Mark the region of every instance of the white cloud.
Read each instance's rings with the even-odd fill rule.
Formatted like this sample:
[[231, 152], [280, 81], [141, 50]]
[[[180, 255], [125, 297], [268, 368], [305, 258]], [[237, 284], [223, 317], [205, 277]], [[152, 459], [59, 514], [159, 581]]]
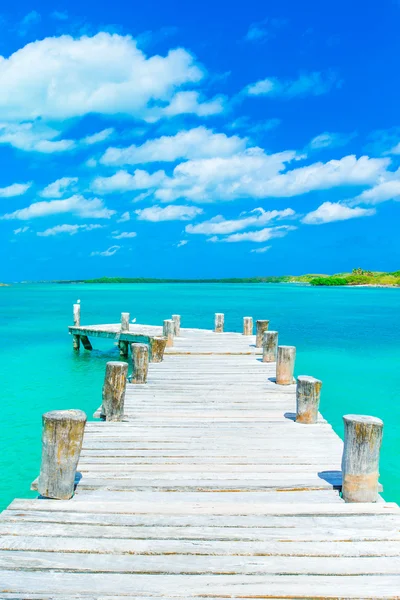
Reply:
[[229, 243], [246, 242], [254, 242], [261, 243], [269, 240], [273, 238], [280, 238], [285, 236], [288, 232], [297, 229], [293, 226], [278, 226], [280, 227], [269, 228], [265, 228], [258, 231], [251, 231], [243, 233], [236, 233], [223, 238], [219, 238], [216, 236], [211, 237], [208, 241], [213, 242], [225, 242]]
[[44, 201], [34, 203], [27, 207], [4, 215], [0, 218], [4, 220], [9, 220], [13, 219], [26, 220], [52, 215], [70, 213], [80, 217], [107, 219], [111, 217], [116, 212], [106, 208], [101, 199], [96, 198], [89, 200], [80, 195], [74, 195], [67, 199], [63, 200], [53, 200], [48, 202]]
[[[54, 139], [61, 135], [61, 131], [49, 126], [39, 120], [32, 122], [13, 123], [7, 122], [0, 123], [0, 144], [8, 144], [18, 149], [26, 151], [35, 151], [48, 154], [53, 153], [69, 151], [76, 147], [76, 141], [66, 139], [56, 140]], [[0, 61], [0, 72], [1, 70], [1, 59]]]
[[132, 165], [140, 163], [145, 163], [166, 161], [171, 162], [181, 159], [193, 159], [224, 156], [230, 156], [245, 149], [247, 140], [234, 136], [229, 137], [222, 133], [215, 133], [211, 130], [204, 127], [199, 127], [186, 131], [181, 131], [172, 136], [163, 136], [159, 138], [148, 140], [140, 146], [132, 145], [125, 148], [109, 147], [100, 160], [104, 165]]
[[170, 205], [165, 207], [155, 206], [137, 210], [135, 212], [139, 220], [151, 221], [153, 222], [179, 220], [186, 221], [192, 219], [203, 212], [202, 209], [192, 206]]
[[117, 245], [116, 245], [109, 247], [107, 250], [103, 251], [95, 251], [91, 252], [90, 256], [99, 256], [106, 257], [113, 256], [121, 247]]
[[32, 149], [33, 150], [43, 153], [48, 154], [68, 151], [73, 149], [77, 146], [75, 140], [63, 139], [61, 140], [42, 140], [37, 142]]
[[317, 225], [331, 222], [348, 220], [361, 217], [372, 216], [376, 213], [375, 209], [364, 209], [359, 207], [353, 208], [337, 203], [326, 202], [316, 209], [316, 210], [309, 213], [302, 219], [302, 222], [306, 224]]
[[81, 143], [85, 145], [91, 145], [99, 143], [106, 140], [107, 139], [114, 133], [114, 128], [108, 128], [93, 134], [87, 136], [81, 139]]
[[170, 117], [182, 114], [194, 114], [200, 117], [205, 117], [217, 114], [223, 112], [225, 108], [225, 97], [221, 96], [218, 96], [208, 101], [203, 100], [198, 92], [190, 91], [181, 91], [175, 95], [168, 106], [161, 110], [153, 109], [152, 114], [156, 117], [165, 116]]
[[46, 186], [40, 193], [39, 195], [46, 198], [61, 198], [65, 193], [69, 193], [75, 188], [78, 181], [78, 177], [63, 177]]
[[275, 77], [270, 77], [256, 82], [247, 86], [244, 91], [250, 96], [263, 96], [267, 95], [277, 97], [290, 98], [308, 96], [318, 96], [327, 93], [332, 89], [336, 87], [340, 87], [341, 83], [338, 79], [336, 74], [332, 72], [327, 73], [315, 72], [300, 74], [297, 79], [287, 80], [281, 80]]
[[41, 21], [41, 16], [36, 10], [32, 10], [23, 17], [18, 26], [17, 31], [20, 36], [25, 36], [31, 27], [37, 24]]
[[137, 169], [133, 175], [124, 170], [119, 171], [111, 177], [98, 177], [92, 181], [91, 187], [94, 192], [101, 194], [106, 194], [118, 192], [124, 192], [143, 189], [157, 188], [165, 178], [165, 172], [160, 170], [150, 175], [147, 171]]
[[246, 228], [252, 226], [257, 226], [261, 227], [273, 219], [280, 219], [293, 217], [295, 213], [292, 209], [288, 208], [281, 211], [274, 210], [270, 211], [266, 211], [261, 208], [256, 208], [249, 212], [241, 214], [239, 219], [230, 219], [226, 220], [222, 215], [218, 215], [207, 221], [193, 225], [187, 225], [185, 231], [190, 234], [202, 234], [206, 235], [213, 234], [229, 234]]
[[271, 247], [272, 246], [264, 246], [264, 247], [252, 249], [250, 252], [253, 253], [264, 253], [268, 251]]
[[18, 228], [13, 231], [14, 234], [16, 235], [20, 234], [25, 233], [31, 229], [27, 226], [19, 228]]
[[186, 240], [180, 240], [177, 244], [177, 246], [178, 248], [183, 246], [187, 244], [189, 242]]
[[[175, 96], [181, 86], [199, 82], [204, 76], [204, 70], [196, 64], [194, 58], [185, 49], [179, 48], [172, 50], [165, 56], [156, 55], [148, 57], [139, 49], [132, 37], [102, 32], [92, 37], [83, 36], [77, 39], [67, 35], [46, 38], [29, 44], [18, 50], [8, 58], [0, 57], [0, 120], [32, 121], [40, 117], [47, 120], [62, 120], [94, 113], [109, 115], [122, 113], [138, 118], [156, 118], [157, 103], [165, 104], [164, 113], [168, 115], [168, 106], [173, 114], [179, 114], [179, 102], [185, 104], [184, 113], [193, 110], [198, 115], [201, 105], [194, 98]], [[205, 110], [211, 110], [210, 106], [205, 102]]]
[[120, 223], [129, 221], [130, 219], [130, 213], [127, 211], [126, 213], [125, 211], [117, 221], [118, 222]]
[[15, 183], [6, 187], [0, 189], [0, 197], [13, 197], [20, 196], [26, 193], [33, 183], [31, 182], [22, 184], [18, 183]]
[[52, 12], [50, 16], [54, 19], [61, 21], [69, 20], [68, 19], [68, 12], [66, 11], [58, 11], [56, 10]]
[[354, 138], [356, 134], [354, 133], [346, 134], [325, 132], [318, 135], [311, 140], [306, 149], [313, 150], [318, 150], [330, 147], [330, 148], [343, 146], [347, 144]]
[[374, 205], [385, 201], [392, 200], [400, 201], [400, 179], [391, 179], [379, 183], [370, 189], [366, 190], [346, 204], [350, 205], [365, 204]]
[[112, 236], [114, 239], [118, 239], [133, 238], [137, 236], [137, 233], [135, 232], [122, 232], [114, 231], [113, 233], [112, 231]]
[[102, 228], [103, 226], [95, 224], [87, 225], [79, 225], [61, 224], [63, 225], [58, 225], [41, 232], [37, 232], [37, 235], [41, 237], [46, 237], [53, 236], [57, 235], [61, 233], [66, 233], [70, 235], [74, 235], [80, 231], [93, 231], [91, 230]]
[[262, 21], [251, 24], [244, 39], [249, 42], [264, 42], [275, 37], [278, 30], [282, 28], [287, 23], [286, 19], [274, 18], [270, 19], [266, 19]]

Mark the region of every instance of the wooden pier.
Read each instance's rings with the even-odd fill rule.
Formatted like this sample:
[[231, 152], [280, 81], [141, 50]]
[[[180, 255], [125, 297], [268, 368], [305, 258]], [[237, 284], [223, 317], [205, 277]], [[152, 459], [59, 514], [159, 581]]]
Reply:
[[[276, 385], [276, 362], [262, 362], [263, 348], [256, 348], [256, 336], [183, 328], [165, 353], [163, 362], [150, 363], [146, 384], [127, 384], [123, 421], [87, 422], [76, 477], [76, 493], [70, 500], [43, 499], [15, 500], [0, 516], [0, 599], [76, 599], [115, 600], [120, 597], [135, 599], [241, 598], [245, 600], [267, 598], [400, 598], [400, 507], [379, 497], [377, 502], [346, 502], [341, 498], [343, 442], [319, 413], [315, 424], [297, 422], [296, 384]], [[129, 342], [162, 335], [163, 329], [130, 324], [129, 332], [120, 333], [120, 325], [70, 327], [72, 335], [117, 337], [123, 334]], [[319, 391], [319, 381], [308, 378], [303, 383]]]

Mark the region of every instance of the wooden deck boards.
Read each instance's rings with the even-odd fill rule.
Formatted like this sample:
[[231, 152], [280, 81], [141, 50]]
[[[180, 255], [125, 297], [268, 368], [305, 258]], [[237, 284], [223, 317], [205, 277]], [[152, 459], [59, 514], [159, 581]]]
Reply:
[[[275, 365], [261, 363], [252, 337], [184, 329], [162, 363], [150, 364], [148, 385], [128, 385], [125, 404], [125, 420], [120, 423], [88, 422], [78, 469], [76, 496], [70, 501], [17, 499], [0, 516], [0, 599], [116, 599], [237, 598], [400, 598], [400, 508], [395, 504], [382, 501], [375, 504], [345, 504], [340, 497], [342, 442], [322, 416], [316, 426], [295, 423], [295, 385], [280, 387], [274, 383]], [[141, 326], [130, 326], [136, 336]], [[158, 335], [152, 327], [146, 334]]]

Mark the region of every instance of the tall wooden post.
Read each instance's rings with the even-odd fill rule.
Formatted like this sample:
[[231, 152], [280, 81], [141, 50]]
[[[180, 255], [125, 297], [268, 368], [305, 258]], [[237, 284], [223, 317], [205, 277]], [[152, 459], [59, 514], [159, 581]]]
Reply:
[[222, 313], [215, 313], [215, 324], [214, 331], [217, 333], [222, 333], [224, 330], [224, 314]]
[[73, 348], [75, 351], [79, 351], [80, 347], [80, 336], [76, 334], [74, 334], [72, 335], [73, 341]]
[[102, 393], [102, 408], [100, 417], [107, 421], [122, 421], [124, 414], [124, 405], [128, 367], [128, 363], [113, 361], [107, 362], [105, 376]]
[[313, 424], [317, 423], [320, 400], [320, 394], [322, 385], [321, 381], [313, 377], [305, 376], [300, 376], [297, 378], [296, 399], [296, 422], [307, 424]]
[[265, 331], [263, 335], [263, 340], [262, 344], [263, 350], [263, 362], [275, 362], [277, 358], [278, 335], [278, 331]]
[[168, 347], [172, 347], [173, 346], [174, 338], [174, 334], [175, 328], [174, 323], [172, 319], [168, 319], [170, 320], [164, 320], [163, 327], [163, 337], [167, 337], [167, 342], [166, 346]]
[[349, 414], [343, 417], [345, 429], [344, 434], [344, 447], [342, 461], [342, 494], [345, 502], [377, 502], [378, 496], [379, 460], [383, 429], [383, 423], [380, 419], [369, 416]]
[[256, 323], [256, 345], [257, 349], [262, 347], [263, 336], [264, 332], [268, 330], [269, 322], [269, 320], [257, 320]]
[[150, 339], [150, 361], [156, 363], [162, 362], [166, 345], [167, 345], [167, 337], [156, 336], [151, 338]]
[[277, 356], [276, 371], [276, 383], [280, 385], [288, 385], [294, 383], [293, 377], [296, 352], [296, 348], [293, 346], [278, 346]]
[[181, 316], [179, 315], [174, 314], [173, 316], [172, 314], [172, 320], [174, 323], [174, 335], [178, 337], [179, 335], [180, 337], [181, 318]]
[[143, 384], [147, 382], [148, 367], [149, 361], [149, 353], [147, 344], [139, 343], [131, 343], [131, 350], [132, 354], [133, 368], [132, 383]]
[[124, 312], [122, 313], [121, 314], [121, 332], [125, 332], [129, 331], [130, 325], [130, 313]]
[[253, 318], [251, 317], [244, 317], [243, 320], [243, 335], [247, 336], [252, 335], [253, 335]]
[[73, 305], [73, 320], [75, 328], [80, 326], [81, 311], [81, 307], [80, 303], [77, 303]]
[[85, 425], [87, 418], [85, 412], [78, 410], [62, 410], [46, 412], [42, 418], [43, 423], [42, 438], [42, 456], [38, 487], [39, 494], [44, 497], [64, 500], [69, 499], [73, 496], [75, 483], [76, 471], [81, 449]]

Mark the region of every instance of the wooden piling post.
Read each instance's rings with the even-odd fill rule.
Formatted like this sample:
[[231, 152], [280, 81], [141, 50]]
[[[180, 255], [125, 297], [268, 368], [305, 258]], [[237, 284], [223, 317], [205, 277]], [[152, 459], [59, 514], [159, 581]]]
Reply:
[[131, 343], [131, 350], [132, 354], [133, 368], [132, 383], [142, 384], [146, 383], [147, 379], [149, 358], [149, 353], [147, 344], [139, 343]]
[[222, 333], [224, 330], [224, 314], [222, 313], [215, 313], [215, 324], [214, 331], [217, 333]]
[[262, 344], [263, 350], [263, 362], [275, 362], [277, 358], [278, 335], [278, 331], [265, 331], [263, 335], [263, 340]]
[[100, 417], [107, 421], [122, 421], [124, 414], [124, 404], [128, 367], [128, 363], [124, 362], [111, 361], [107, 363], [105, 376], [102, 393], [102, 407]]
[[80, 410], [62, 410], [46, 412], [42, 418], [43, 425], [42, 436], [42, 456], [38, 487], [39, 494], [44, 497], [63, 500], [69, 499], [73, 496], [75, 483], [76, 471], [81, 449], [85, 425], [87, 418], [85, 413]]
[[342, 461], [342, 495], [345, 502], [377, 502], [378, 496], [379, 460], [383, 429], [383, 423], [380, 419], [370, 416], [348, 414], [344, 416], [344, 447]]
[[167, 347], [171, 347], [173, 346], [174, 336], [175, 327], [174, 323], [172, 319], [167, 319], [169, 320], [164, 320], [163, 327], [163, 337], [167, 337], [167, 341], [166, 345]]
[[276, 375], [276, 383], [280, 385], [288, 385], [293, 383], [294, 381], [293, 377], [296, 352], [296, 348], [293, 346], [278, 346], [277, 352]]
[[167, 338], [160, 336], [156, 336], [151, 338], [150, 339], [150, 361], [156, 363], [162, 362], [166, 345], [167, 345]]
[[252, 335], [253, 335], [253, 318], [251, 317], [244, 317], [243, 320], [243, 335], [247, 336]]
[[73, 348], [75, 351], [79, 351], [80, 347], [80, 336], [76, 334], [74, 334], [72, 335], [73, 341]]
[[81, 311], [81, 307], [80, 303], [77, 303], [73, 305], [73, 318], [74, 326], [79, 328], [80, 324]]
[[129, 345], [128, 341], [122, 340], [121, 339], [118, 343], [119, 351], [121, 357], [128, 357], [129, 351]]
[[264, 332], [268, 330], [269, 322], [269, 320], [257, 320], [256, 323], [256, 345], [257, 349], [262, 347], [263, 336]]
[[321, 381], [313, 377], [307, 376], [300, 376], [297, 378], [296, 399], [296, 422], [307, 424], [313, 424], [317, 423], [320, 400], [320, 393], [322, 385]]
[[121, 330], [122, 332], [126, 332], [129, 331], [130, 325], [130, 313], [124, 312], [122, 313], [121, 314]]
[[179, 315], [174, 314], [173, 316], [172, 314], [172, 320], [174, 323], [174, 335], [176, 336], [180, 336], [180, 328], [181, 316]]

